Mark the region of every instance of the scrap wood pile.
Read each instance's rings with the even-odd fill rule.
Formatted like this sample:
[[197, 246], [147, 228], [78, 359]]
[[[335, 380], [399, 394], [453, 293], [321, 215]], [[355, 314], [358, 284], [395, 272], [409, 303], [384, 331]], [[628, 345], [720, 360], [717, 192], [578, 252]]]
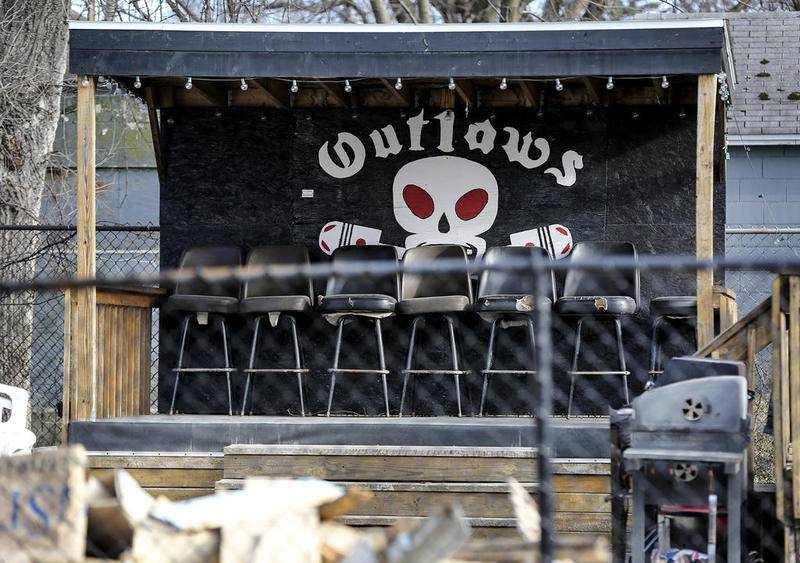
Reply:
[[[472, 538], [470, 526], [457, 505], [447, 506], [420, 522], [381, 529], [363, 529], [343, 525], [335, 520], [369, 499], [372, 493], [315, 479], [246, 479], [243, 489], [175, 502], [149, 495], [124, 469], [99, 477], [86, 478], [85, 454], [79, 447], [0, 459], [0, 476], [24, 477], [22, 471], [39, 468], [13, 496], [17, 505], [0, 509], [0, 518], [10, 508], [18, 525], [16, 530], [0, 526], [0, 551], [16, 555], [3, 561], [79, 561], [87, 558], [140, 563], [257, 563], [436, 563], [536, 561], [540, 534], [538, 510], [532, 497], [517, 482], [509, 482], [511, 498], [517, 517], [519, 538], [487, 540]], [[591, 539], [557, 543], [557, 555], [562, 563], [569, 561], [593, 563], [610, 561], [607, 541]]]

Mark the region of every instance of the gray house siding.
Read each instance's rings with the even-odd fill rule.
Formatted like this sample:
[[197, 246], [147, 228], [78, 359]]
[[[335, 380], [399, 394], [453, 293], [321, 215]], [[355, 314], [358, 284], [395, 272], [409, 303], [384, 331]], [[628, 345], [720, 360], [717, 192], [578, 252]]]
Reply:
[[727, 198], [726, 221], [729, 226], [770, 226], [781, 227], [800, 226], [800, 146], [759, 146], [745, 147], [729, 147], [730, 159], [727, 166]]

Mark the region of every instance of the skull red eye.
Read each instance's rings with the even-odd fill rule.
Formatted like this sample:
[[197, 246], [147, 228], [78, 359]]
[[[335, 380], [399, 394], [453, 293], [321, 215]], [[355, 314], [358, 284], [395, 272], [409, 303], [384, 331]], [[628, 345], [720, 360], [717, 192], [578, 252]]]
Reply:
[[432, 215], [434, 210], [434, 203], [432, 197], [422, 188], [413, 184], [408, 184], [403, 190], [403, 199], [408, 207], [415, 216], [422, 219], [426, 219]]
[[488, 201], [488, 195], [487, 191], [481, 188], [477, 188], [468, 192], [460, 197], [455, 206], [456, 215], [462, 220], [467, 221], [476, 217], [485, 207]]

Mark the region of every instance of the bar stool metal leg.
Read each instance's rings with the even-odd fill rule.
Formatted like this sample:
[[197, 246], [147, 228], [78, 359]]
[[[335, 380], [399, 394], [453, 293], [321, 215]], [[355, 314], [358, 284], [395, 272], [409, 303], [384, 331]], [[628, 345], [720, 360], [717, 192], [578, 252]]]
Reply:
[[626, 404], [630, 404], [630, 401], [628, 385], [628, 379], [625, 356], [622, 337], [622, 332], [621, 321], [617, 316], [614, 320], [617, 343], [617, 347], [619, 360], [619, 366], [622, 373], [624, 388], [624, 392]]
[[654, 318], [652, 322], [651, 335], [650, 360], [650, 369], [648, 385], [654, 385], [658, 377], [658, 371], [660, 371], [660, 365], [661, 347], [659, 341], [659, 329], [664, 319], [663, 315]]
[[301, 411], [301, 416], [305, 416], [304, 382], [303, 378], [304, 374], [300, 371], [303, 367], [303, 362], [299, 340], [296, 320], [293, 315], [288, 314], [284, 315], [289, 319], [293, 344], [295, 360], [295, 368], [298, 370], [296, 374], [299, 392]]
[[454, 378], [456, 389], [456, 393], [458, 413], [458, 417], [462, 417], [462, 405], [460, 389], [460, 380], [458, 372], [460, 369], [459, 364], [458, 351], [456, 341], [454, 323], [452, 316], [448, 315], [445, 317], [447, 322], [451, 348], [453, 371], [454, 369]]
[[494, 357], [494, 352], [496, 333], [496, 326], [499, 319], [494, 319], [491, 325], [484, 375], [483, 380], [479, 411], [479, 417], [484, 415], [485, 404], [487, 396], [490, 376], [489, 371], [492, 369]]
[[[183, 328], [177, 365], [177, 369], [180, 370], [183, 366], [183, 359], [189, 323], [192, 316], [191, 314], [185, 316], [183, 323]], [[174, 410], [181, 371], [175, 371], [175, 378], [170, 409], [170, 415], [174, 414]]]
[[[257, 317], [255, 320], [254, 330], [250, 356], [248, 365], [248, 369], [251, 370], [254, 368], [258, 337], [260, 328], [261, 317]], [[246, 379], [244, 392], [241, 411], [241, 415], [244, 416], [248, 398], [248, 394], [251, 384], [251, 373], [249, 370], [246, 375]]]
[[[534, 398], [538, 397], [538, 379], [536, 379], [535, 375], [538, 371], [535, 336], [534, 324], [532, 319], [528, 317], [527, 324], [528, 335], [530, 342], [532, 357], [532, 370], [535, 374], [529, 374], [528, 377], [532, 377], [532, 380], [528, 380], [531, 388], [535, 393]], [[534, 404], [539, 404], [538, 400], [535, 400]], [[534, 415], [537, 413], [533, 412], [531, 413]]]
[[580, 318], [577, 323], [576, 329], [573, 355], [571, 367], [570, 380], [570, 384], [568, 404], [567, 418], [571, 418], [571, 410], [573, 399], [576, 374], [578, 366], [578, 362], [581, 343], [581, 332], [584, 319]]
[[418, 316], [412, 321], [410, 338], [408, 352], [407, 350], [406, 365], [406, 371], [404, 374], [401, 396], [399, 416], [402, 417], [404, 413], [404, 409], [408, 380], [410, 375], [408, 372], [412, 369], [413, 363], [418, 324], [421, 317]]
[[[381, 322], [379, 318], [374, 318], [374, 324], [376, 333], [379, 361], [379, 367], [382, 372], [386, 370], [384, 350], [381, 326]], [[390, 417], [388, 389], [386, 373], [381, 373], [382, 384], [384, 395], [386, 416]]]
[[230, 373], [230, 359], [228, 335], [227, 329], [224, 317], [220, 317], [220, 322], [222, 331], [223, 341], [224, 358], [226, 371], [227, 387], [229, 410], [229, 415], [232, 416], [232, 395]]
[[330, 414], [334, 392], [336, 379], [336, 371], [338, 368], [341, 345], [344, 325], [345, 323], [345, 318], [341, 317], [338, 322], [337, 335], [333, 365], [333, 369], [331, 372], [331, 377], [329, 395], [326, 416], [330, 417]]

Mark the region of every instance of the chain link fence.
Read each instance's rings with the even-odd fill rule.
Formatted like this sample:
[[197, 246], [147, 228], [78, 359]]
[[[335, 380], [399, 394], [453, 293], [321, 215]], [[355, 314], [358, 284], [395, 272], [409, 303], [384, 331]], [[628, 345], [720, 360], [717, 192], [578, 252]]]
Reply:
[[[727, 227], [726, 232], [726, 256], [733, 258], [779, 258], [791, 259], [800, 257], [800, 229], [792, 228], [748, 227]], [[773, 354], [771, 345], [757, 354], [754, 379], [758, 395], [753, 405], [755, 457], [754, 462], [754, 472], [757, 483], [774, 483], [772, 436], [763, 430], [771, 425], [771, 414], [769, 410], [769, 399], [771, 395]], [[738, 310], [740, 318], [748, 313], [771, 295], [772, 283], [776, 275], [770, 271], [761, 270], [728, 268], [725, 272], [725, 284], [736, 293]]]
[[[214, 470], [157, 463], [158, 481], [150, 481], [140, 460], [134, 469], [153, 493], [192, 494], [245, 487], [241, 502], [264, 497], [246, 489], [248, 477], [318, 476], [344, 485], [369, 487], [378, 500], [342, 517], [358, 529], [400, 521], [411, 527], [430, 512], [455, 503], [454, 521], [474, 526], [475, 532], [460, 530], [457, 550], [471, 534], [521, 533], [527, 549], [550, 554], [564, 548], [563, 537], [610, 536], [617, 561], [620, 549], [649, 555], [680, 547], [706, 554], [718, 548], [720, 560], [739, 560], [730, 550], [746, 546], [769, 561], [782, 547], [769, 494], [743, 499], [748, 477], [747, 441], [755, 441], [755, 479], [769, 483], [772, 466], [769, 437], [763, 430], [769, 408], [772, 372], [760, 358], [751, 399], [740, 377], [714, 384], [687, 380], [713, 373], [744, 374], [739, 363], [676, 364], [667, 360], [695, 352], [697, 321], [692, 299], [698, 264], [691, 257], [638, 255], [629, 243], [578, 243], [570, 259], [555, 261], [525, 246], [490, 249], [479, 261], [468, 258], [463, 247], [444, 245], [410, 249], [398, 260], [392, 247], [343, 247], [329, 260], [311, 260], [303, 247], [201, 247], [184, 254], [179, 271], [158, 271], [158, 229], [112, 229], [98, 231], [98, 272], [117, 278], [117, 286], [156, 284], [171, 290], [153, 324], [149, 355], [152, 378], [145, 387], [154, 402], [144, 427], [131, 419], [73, 423], [69, 433], [92, 452], [165, 452], [164, 457], [201, 456], [193, 448], [225, 459], [222, 480], [201, 486], [191, 479]], [[4, 381], [32, 389], [33, 430], [41, 441], [57, 442], [63, 344], [63, 298], [44, 282], [74, 273], [75, 233], [69, 228], [3, 230], [15, 252], [6, 251], [1, 280], [34, 280], [4, 294]], [[799, 258], [771, 253], [752, 242], [753, 255], [736, 255], [729, 241], [729, 255], [722, 264], [737, 295], [766, 298], [775, 264], [799, 266]], [[137, 371], [131, 342], [99, 345], [99, 389], [77, 393], [98, 405], [132, 396], [119, 374]], [[257, 456], [246, 445], [291, 443], [307, 432], [313, 444], [334, 444], [302, 463]], [[375, 460], [345, 456], [333, 463], [336, 446], [385, 445], [391, 443]], [[538, 500], [533, 510], [506, 498], [510, 476]], [[478, 454], [431, 461], [418, 453], [455, 446]], [[209, 518], [222, 501], [206, 501], [182, 509]], [[172, 532], [147, 537], [155, 526], [139, 532], [154, 553]], [[129, 317], [97, 315], [104, 326], [131, 328]], [[763, 286], [733, 285], [737, 274], [752, 272]], [[715, 502], [719, 502], [720, 528], [717, 534], [707, 526]], [[535, 524], [521, 515], [538, 510]], [[525, 525], [539, 530], [525, 536]]]
[[[61, 424], [64, 342], [64, 295], [62, 291], [22, 291], [0, 294], [0, 382], [30, 390], [31, 429], [37, 436], [37, 446], [56, 445], [60, 440]], [[62, 279], [74, 276], [76, 269], [76, 230], [71, 226], [0, 226], [0, 279], [8, 281]], [[122, 277], [134, 274], [155, 273], [159, 272], [159, 227], [121, 226], [117, 227], [98, 227], [97, 232], [97, 273], [103, 277]], [[158, 335], [158, 311], [154, 315], [152, 349], [153, 388], [157, 389]]]

